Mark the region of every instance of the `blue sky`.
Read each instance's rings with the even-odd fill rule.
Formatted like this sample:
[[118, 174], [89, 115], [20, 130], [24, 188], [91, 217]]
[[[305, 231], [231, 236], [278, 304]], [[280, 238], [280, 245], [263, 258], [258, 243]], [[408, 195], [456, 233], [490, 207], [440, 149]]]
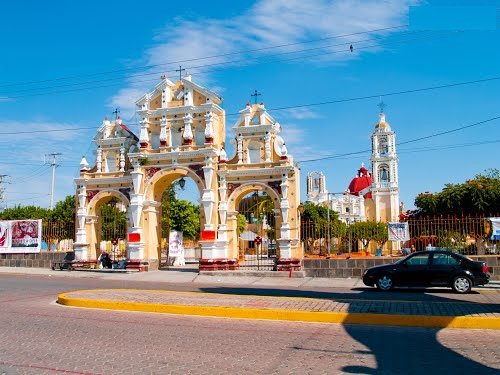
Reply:
[[[249, 2], [148, 2], [132, 1], [38, 2], [5, 2], [0, 15], [0, 40], [2, 48], [0, 64], [0, 174], [6, 174], [4, 206], [32, 204], [48, 207], [52, 170], [43, 164], [45, 153], [60, 152], [60, 165], [56, 171], [55, 201], [75, 192], [73, 180], [78, 174], [78, 165], [82, 154], [94, 163], [92, 139], [103, 118], [119, 106], [123, 120], [138, 133], [133, 111], [134, 101], [150, 88], [165, 70], [173, 80], [180, 60], [193, 76], [193, 80], [223, 95], [228, 128], [236, 121], [234, 113], [243, 108], [256, 88], [269, 111], [281, 124], [289, 152], [301, 166], [302, 196], [305, 200], [305, 178], [309, 171], [324, 171], [329, 192], [340, 192], [346, 188], [362, 162], [369, 164], [369, 153], [309, 162], [304, 161], [370, 149], [370, 133], [378, 119], [378, 95], [468, 81], [500, 77], [499, 1], [328, 1], [270, 0]], [[499, 168], [499, 119], [478, 126], [399, 146], [400, 197], [409, 209], [419, 191], [438, 191], [447, 183], [460, 183], [489, 168]], [[500, 116], [500, 79], [485, 82], [401, 95], [383, 95], [388, 119], [400, 143]], [[368, 96], [373, 98], [338, 103], [277, 110], [272, 109]], [[69, 131], [53, 131], [69, 128], [88, 128]], [[463, 31], [456, 31], [458, 21]]]

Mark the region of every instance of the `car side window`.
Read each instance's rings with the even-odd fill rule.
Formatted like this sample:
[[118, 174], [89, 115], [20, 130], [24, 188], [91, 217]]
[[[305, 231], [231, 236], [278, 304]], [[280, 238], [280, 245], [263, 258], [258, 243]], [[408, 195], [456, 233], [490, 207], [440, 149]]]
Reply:
[[459, 260], [448, 254], [440, 254], [436, 253], [433, 257], [433, 265], [459, 265]]
[[428, 254], [419, 254], [421, 255], [416, 255], [410, 258], [406, 261], [406, 264], [410, 266], [421, 265], [427, 265], [428, 263]]

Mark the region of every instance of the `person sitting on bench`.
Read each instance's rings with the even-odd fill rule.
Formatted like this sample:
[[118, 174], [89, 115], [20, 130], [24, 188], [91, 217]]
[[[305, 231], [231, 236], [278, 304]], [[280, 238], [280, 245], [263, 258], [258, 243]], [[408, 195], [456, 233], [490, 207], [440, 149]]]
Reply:
[[98, 262], [103, 266], [100, 268], [106, 268], [111, 269], [112, 267], [112, 263], [111, 258], [110, 258], [108, 253], [104, 251], [101, 254], [99, 257]]

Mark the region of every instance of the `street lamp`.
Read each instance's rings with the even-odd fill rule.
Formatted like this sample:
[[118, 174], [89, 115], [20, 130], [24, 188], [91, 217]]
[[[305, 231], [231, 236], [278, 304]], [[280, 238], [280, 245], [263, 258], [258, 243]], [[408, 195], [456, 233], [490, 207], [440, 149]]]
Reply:
[[182, 190], [184, 190], [186, 182], [185, 178], [183, 176], [179, 181], [179, 185]]

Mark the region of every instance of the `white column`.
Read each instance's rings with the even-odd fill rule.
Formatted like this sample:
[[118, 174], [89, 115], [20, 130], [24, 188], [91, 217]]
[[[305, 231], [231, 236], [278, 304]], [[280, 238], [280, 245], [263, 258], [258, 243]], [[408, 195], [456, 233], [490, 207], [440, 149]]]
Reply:
[[78, 226], [76, 236], [76, 242], [74, 243], [75, 255], [75, 259], [80, 260], [88, 260], [88, 247], [86, 231], [85, 225], [87, 216], [86, 201], [87, 197], [86, 188], [85, 186], [81, 186], [79, 191], [78, 198], [77, 220]]
[[168, 145], [167, 140], [167, 125], [168, 121], [165, 115], [164, 115], [161, 120], [160, 125], [160, 137], [159, 135], [160, 143], [160, 147], [164, 147]]
[[[131, 197], [129, 211], [129, 217], [131, 226], [128, 229], [129, 238], [128, 245], [128, 259], [144, 259], [144, 246], [143, 233], [141, 223], [141, 218], [143, 207], [143, 203], [144, 199], [142, 194], [140, 193], [143, 177], [143, 175], [141, 171], [137, 169], [139, 165], [135, 164], [135, 170], [131, 173], [133, 185], [133, 193], [129, 196]], [[132, 237], [133, 241], [130, 241]]]
[[218, 207], [220, 221], [218, 229], [218, 240], [227, 240], [227, 212], [228, 208], [227, 199], [227, 187], [226, 176], [222, 175], [220, 179], [219, 186], [219, 209]]
[[149, 144], [149, 136], [148, 132], [149, 124], [147, 118], [143, 118], [140, 122], [140, 136], [139, 138], [140, 148], [147, 148]]
[[265, 135], [264, 137], [265, 143], [265, 162], [271, 162], [271, 136], [268, 131]]
[[237, 148], [238, 160], [238, 164], [242, 164], [243, 162], [243, 137], [240, 133], [237, 138]]
[[191, 113], [187, 113], [184, 117], [184, 131], [182, 137], [183, 137], [183, 141], [185, 145], [189, 145], [191, 144], [193, 140], [193, 136], [192, 127], [193, 117]]
[[100, 146], [98, 146], [97, 151], [96, 161], [97, 173], [101, 173], [102, 171], [102, 150]]
[[124, 172], [125, 170], [125, 149], [126, 148], [122, 147], [120, 149], [120, 172]]
[[208, 158], [205, 166], [202, 167], [203, 169], [205, 180], [205, 188], [201, 200], [202, 205], [204, 210], [206, 223], [205, 224], [205, 230], [215, 230], [212, 220], [213, 207], [215, 203], [215, 195], [213, 189], [211, 188], [212, 184], [212, 180], [214, 172], [214, 167], [210, 163]]
[[206, 113], [205, 118], [206, 123], [205, 132], [205, 143], [213, 143], [214, 138], [213, 119], [213, 115], [211, 111], [210, 111]]

